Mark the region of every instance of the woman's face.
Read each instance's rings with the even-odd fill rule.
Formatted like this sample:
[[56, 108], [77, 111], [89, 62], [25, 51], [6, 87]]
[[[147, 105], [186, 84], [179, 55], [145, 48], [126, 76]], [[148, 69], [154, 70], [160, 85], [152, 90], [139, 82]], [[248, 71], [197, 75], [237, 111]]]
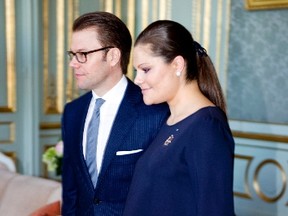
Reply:
[[179, 87], [179, 77], [176, 76], [177, 67], [175, 65], [173, 60], [171, 63], [166, 63], [163, 57], [158, 56], [154, 56], [150, 48], [149, 44], [144, 45], [140, 44], [134, 47], [133, 54], [133, 65], [136, 70], [136, 76], [134, 82], [141, 88], [144, 102], [148, 105], [161, 103], [164, 102], [168, 102], [174, 98], [176, 94]]

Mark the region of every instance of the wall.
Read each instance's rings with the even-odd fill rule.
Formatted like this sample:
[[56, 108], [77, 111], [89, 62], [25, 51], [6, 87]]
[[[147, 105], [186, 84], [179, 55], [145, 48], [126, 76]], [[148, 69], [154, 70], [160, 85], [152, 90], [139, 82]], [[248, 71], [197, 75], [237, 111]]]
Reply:
[[[236, 213], [241, 216], [258, 215], [288, 215], [287, 176], [288, 118], [286, 114], [287, 100], [285, 96], [288, 86], [287, 80], [288, 56], [286, 35], [288, 35], [287, 9], [261, 10], [252, 11], [245, 9], [244, 3], [248, 1], [226, 0], [146, 0], [41, 0], [0, 0], [0, 150], [15, 159], [18, 171], [27, 174], [55, 178], [54, 173], [48, 173], [40, 157], [48, 147], [56, 144], [60, 137], [61, 116], [65, 103], [80, 95], [73, 79], [73, 72], [69, 67], [65, 51], [69, 49], [72, 22], [79, 15], [89, 11], [102, 10], [112, 12], [121, 18], [128, 26], [134, 39], [150, 22], [159, 19], [172, 19], [180, 22], [192, 32], [194, 38], [206, 48], [216, 67], [228, 104], [228, 116], [236, 143], [234, 186]], [[133, 71], [130, 64], [129, 77], [133, 78]]]
[[288, 43], [287, 39], [288, 31], [288, 9], [245, 10], [244, 1], [232, 0], [229, 39], [229, 54], [227, 84], [227, 95], [228, 109], [231, 126], [234, 132], [236, 144], [234, 192], [236, 207], [238, 215], [250, 216], [255, 215], [288, 215], [287, 185], [288, 127], [288, 117], [286, 109], [288, 105], [288, 98], [286, 94], [288, 87], [288, 49]]

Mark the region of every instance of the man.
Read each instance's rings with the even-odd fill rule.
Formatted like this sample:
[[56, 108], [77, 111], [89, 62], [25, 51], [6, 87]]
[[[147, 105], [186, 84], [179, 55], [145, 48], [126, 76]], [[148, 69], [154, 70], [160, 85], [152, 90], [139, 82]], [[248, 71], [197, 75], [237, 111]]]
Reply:
[[[64, 152], [62, 178], [63, 196], [62, 215], [82, 215], [113, 216], [122, 215], [123, 210], [133, 173], [135, 164], [146, 148], [151, 142], [168, 115], [168, 108], [166, 104], [146, 106], [143, 101], [141, 91], [135, 84], [126, 77], [132, 41], [129, 31], [124, 23], [114, 15], [106, 12], [93, 12], [82, 15], [74, 21], [71, 45], [71, 49], [68, 53], [71, 59], [70, 65], [74, 70], [75, 77], [79, 88], [91, 91], [66, 105], [62, 118], [62, 135], [64, 143]], [[94, 130], [90, 129], [95, 122]], [[95, 136], [94, 141], [89, 140]], [[96, 103], [101, 101], [102, 105]]]

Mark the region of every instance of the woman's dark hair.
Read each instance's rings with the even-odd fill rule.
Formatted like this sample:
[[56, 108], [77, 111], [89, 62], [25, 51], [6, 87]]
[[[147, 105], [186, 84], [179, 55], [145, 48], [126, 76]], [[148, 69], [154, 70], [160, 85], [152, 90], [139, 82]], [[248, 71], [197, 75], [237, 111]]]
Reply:
[[80, 31], [84, 29], [93, 28], [97, 31], [98, 39], [103, 47], [107, 46], [111, 46], [116, 47], [120, 50], [121, 54], [121, 67], [124, 74], [126, 74], [128, 65], [129, 64], [131, 47], [132, 43], [132, 39], [129, 31], [126, 25], [118, 17], [113, 14], [106, 12], [91, 12], [82, 15], [75, 20], [73, 24], [73, 32]]
[[186, 81], [190, 82], [193, 80], [197, 80], [200, 91], [217, 106], [221, 108], [226, 113], [226, 106], [223, 93], [213, 64], [205, 49], [194, 40], [190, 32], [183, 26], [175, 21], [167, 20], [160, 20], [152, 23], [143, 31], [140, 34], [137, 38], [134, 47], [138, 44], [149, 44], [152, 52], [156, 56], [163, 57], [166, 63], [171, 63], [175, 57], [180, 55], [185, 59], [187, 68]]

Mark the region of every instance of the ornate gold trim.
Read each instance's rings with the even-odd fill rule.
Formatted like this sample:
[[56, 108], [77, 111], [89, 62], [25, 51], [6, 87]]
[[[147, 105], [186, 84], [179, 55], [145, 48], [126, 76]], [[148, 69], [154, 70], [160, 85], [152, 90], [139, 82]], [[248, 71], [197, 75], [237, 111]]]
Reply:
[[275, 9], [288, 8], [288, 0], [245, 0], [245, 8], [248, 10], [256, 10], [271, 9]]
[[1, 107], [0, 111], [3, 112], [15, 112], [16, 110], [16, 84], [15, 55], [15, 46], [16, 48], [15, 41], [15, 8], [15, 1], [13, 0], [5, 0], [5, 9], [6, 29], [5, 33], [6, 39], [6, 56], [7, 78], [7, 106], [5, 107]]
[[0, 140], [0, 144], [5, 144], [10, 143], [10, 144], [14, 142], [15, 140], [15, 123], [13, 122], [8, 121], [10, 122], [0, 122], [0, 125], [7, 125], [7, 127], [8, 127], [10, 131], [9, 138], [8, 140]]
[[227, 20], [226, 25], [225, 27], [227, 36], [226, 39], [225, 44], [227, 45], [225, 49], [224, 56], [225, 62], [223, 72], [224, 75], [223, 76], [225, 79], [222, 84], [224, 88], [223, 90], [225, 95], [227, 95], [228, 78], [228, 71], [229, 53], [229, 47], [230, 33], [229, 35], [230, 30], [230, 26], [231, 16], [230, 18], [231, 10], [231, 0], [227, 0], [226, 3], [226, 8], [225, 10], [227, 14], [226, 19]]
[[[142, 8], [141, 15], [142, 13], [141, 20], [141, 28], [142, 30], [148, 26], [149, 14], [149, 1], [142, 1], [141, 4], [141, 10]], [[156, 2], [155, 0], [154, 2]]]
[[169, 1], [165, 0], [159, 0], [159, 6], [158, 4], [159, 8], [158, 6], [159, 13], [158, 18], [161, 19], [167, 19], [171, 18], [168, 16], [170, 16], [171, 8], [171, 4], [170, 0]]
[[159, 0], [158, 11], [159, 15], [158, 13], [158, 18], [161, 19], [165, 19], [166, 17], [166, 1], [164, 0]]
[[[43, 83], [44, 87], [43, 94], [43, 100], [44, 107], [43, 109], [45, 114], [60, 114], [63, 109], [65, 101], [65, 93], [69, 95], [69, 86], [75, 87], [73, 85], [73, 80], [68, 76], [66, 84], [65, 81], [65, 55], [64, 50], [66, 46], [65, 41], [65, 35], [66, 29], [65, 24], [65, 6], [68, 7], [67, 12], [68, 13], [67, 20], [68, 24], [71, 18], [70, 14], [74, 8], [73, 9], [74, 4], [77, 5], [79, 1], [71, 2], [67, 2], [67, 5], [65, 0], [61, 0], [57, 1], [55, 8], [56, 12], [56, 21], [55, 26], [56, 30], [55, 34], [57, 34], [56, 41], [55, 59], [56, 63], [56, 71], [49, 73], [49, 55], [51, 51], [49, 49], [49, 43], [50, 45], [49, 36], [50, 23], [49, 21], [50, 11], [49, 7], [50, 1], [46, 0], [43, 0], [43, 13], [42, 17], [43, 27]], [[67, 86], [64, 85], [67, 84]]]
[[211, 0], [205, 0], [204, 11], [205, 16], [202, 17], [204, 17], [203, 28], [203, 45], [209, 54], [210, 46], [210, 39], [211, 21], [211, 4], [212, 6]]
[[261, 134], [256, 133], [252, 133], [237, 131], [233, 130], [232, 133], [234, 137], [244, 138], [260, 140], [271, 141], [275, 142], [279, 142], [288, 143], [288, 136], [279, 135]]
[[117, 2], [116, 0], [115, 7], [115, 15], [119, 17], [121, 17], [122, 16], [121, 7], [122, 0], [118, 0]]
[[[69, 1], [68, 4], [67, 24], [66, 30], [67, 32], [67, 45], [68, 49], [69, 49], [71, 42], [72, 29], [74, 17], [74, 3], [73, 1]], [[69, 65], [69, 60], [65, 61], [66, 63], [67, 61], [67, 73], [66, 88], [66, 92], [65, 90], [66, 96], [66, 101], [71, 101], [73, 98], [73, 71], [71, 67]]]
[[[78, 12], [79, 6], [79, 1], [77, 0], [73, 1], [68, 1], [67, 4], [68, 2], [67, 26], [66, 30], [67, 32], [67, 49], [69, 49], [71, 43], [72, 29], [73, 23], [75, 18], [79, 16], [79, 10]], [[66, 102], [71, 101], [75, 98], [79, 96], [78, 88], [74, 79], [73, 73], [74, 74], [73, 70], [69, 65], [69, 61], [67, 57], [67, 61], [65, 60], [63, 61], [67, 63], [67, 74], [66, 87], [65, 94], [66, 92], [65, 99], [66, 97]]]
[[[127, 22], [127, 26], [131, 33], [132, 39], [132, 43], [135, 39], [135, 35], [134, 37], [135, 31], [135, 0], [128, 0], [127, 2], [128, 8], [127, 15], [128, 19]], [[130, 54], [130, 62], [128, 66], [127, 76], [131, 79], [135, 78], [134, 77], [133, 70], [132, 60], [131, 62], [132, 57]]]
[[64, 24], [65, 18], [65, 0], [58, 0], [57, 2], [57, 6], [56, 10], [57, 18], [56, 17], [57, 23], [57, 37], [56, 41], [57, 45], [57, 51], [56, 49], [57, 55], [56, 59], [57, 65], [57, 69], [56, 73], [57, 73], [56, 87], [57, 91], [57, 95], [56, 99], [57, 101], [56, 105], [57, 109], [57, 113], [61, 113], [62, 110], [64, 106], [64, 55], [64, 45], [65, 37], [64, 39], [65, 33], [65, 28]]
[[202, 2], [203, 4], [202, 0], [195, 0], [194, 6], [195, 6], [194, 12], [195, 14], [195, 19], [194, 24], [195, 26], [194, 39], [200, 42], [201, 36], [202, 18], [201, 20], [202, 16], [201, 18], [202, 12], [201, 14], [202, 8]]
[[242, 193], [244, 192], [235, 192], [234, 190], [234, 196], [235, 196], [247, 199], [251, 199], [251, 193], [249, 189], [248, 174], [251, 163], [253, 159], [253, 157], [251, 156], [239, 155], [235, 154], [235, 159], [247, 160], [248, 161], [247, 164], [245, 171], [244, 184], [245, 182], [244, 187], [244, 191], [246, 192]]
[[43, 96], [44, 112], [47, 113], [57, 113], [54, 105], [52, 108], [51, 104], [53, 104], [52, 100], [54, 99], [48, 95], [49, 89], [49, 83], [50, 83], [48, 75], [49, 75], [49, 38], [48, 40], [49, 34], [49, 1], [47, 0], [43, 0], [43, 16], [42, 14], [43, 21], [42, 19], [43, 25], [43, 85], [44, 87], [43, 92]]
[[219, 75], [220, 71], [220, 63], [221, 47], [222, 31], [222, 27], [221, 27], [223, 20], [222, 21], [223, 11], [223, 0], [218, 0], [217, 3], [217, 9], [218, 7], [217, 15], [217, 19], [216, 24], [217, 22], [216, 37], [216, 47], [215, 64], [216, 71]]
[[[286, 176], [285, 171], [282, 167], [277, 161], [270, 159], [263, 161], [257, 166], [254, 176], [253, 180], [253, 184], [255, 191], [260, 198], [265, 201], [269, 203], [275, 202], [282, 197], [285, 191], [286, 187], [287, 180]], [[261, 168], [268, 163], [273, 164], [279, 169], [281, 173], [282, 183], [282, 189], [279, 194], [273, 197], [269, 197], [264, 194], [261, 190], [260, 185], [258, 181], [258, 176]]]
[[1, 113], [8, 112], [13, 112], [14, 111], [12, 107], [6, 107], [8, 106], [2, 107], [4, 106], [0, 107], [0, 111]]
[[158, 19], [158, 12], [159, 2], [154, 0], [153, 2], [152, 0], [152, 9], [153, 7], [152, 14], [152, 20], [154, 21]]
[[113, 0], [106, 0], [104, 4], [106, 5], [104, 5], [105, 9], [103, 9], [107, 12], [113, 13]]
[[61, 123], [57, 122], [41, 122], [39, 128], [42, 130], [50, 130], [57, 129], [61, 129]]

